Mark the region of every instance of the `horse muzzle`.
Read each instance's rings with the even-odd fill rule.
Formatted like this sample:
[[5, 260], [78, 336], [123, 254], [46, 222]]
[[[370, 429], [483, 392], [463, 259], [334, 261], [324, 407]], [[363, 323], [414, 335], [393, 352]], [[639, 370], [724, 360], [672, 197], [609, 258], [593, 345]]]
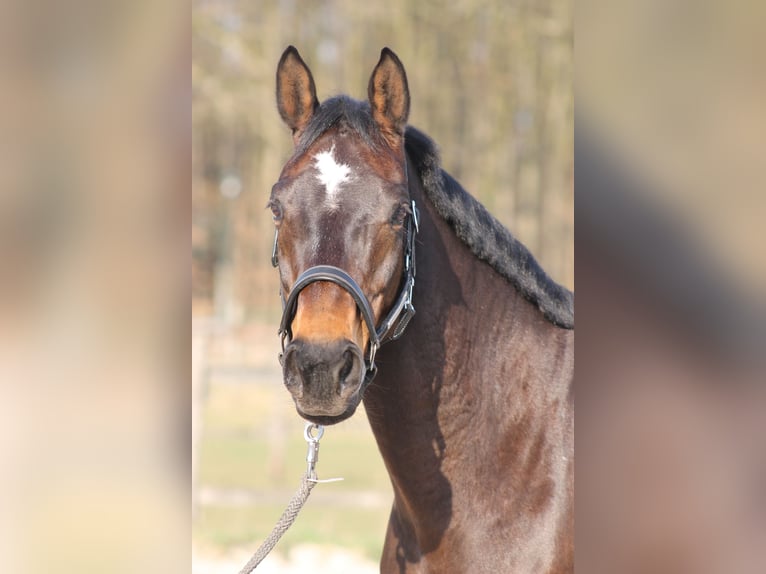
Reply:
[[308, 342], [301, 339], [295, 339], [286, 346], [282, 359], [285, 385], [291, 394], [302, 417], [315, 422], [321, 419], [327, 425], [329, 419], [337, 423], [353, 414], [361, 398], [361, 389], [365, 379], [366, 369], [362, 351], [357, 345], [347, 340], [328, 342]]

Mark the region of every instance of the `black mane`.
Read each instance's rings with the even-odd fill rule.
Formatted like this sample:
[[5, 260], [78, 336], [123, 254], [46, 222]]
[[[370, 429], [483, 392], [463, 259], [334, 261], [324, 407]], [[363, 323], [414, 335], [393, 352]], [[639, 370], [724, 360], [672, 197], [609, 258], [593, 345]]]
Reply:
[[342, 121], [347, 127], [359, 134], [370, 147], [375, 148], [380, 146], [380, 137], [371, 114], [369, 102], [356, 100], [344, 95], [339, 95], [331, 98], [321, 103], [314, 113], [301, 136], [294, 152], [296, 156], [303, 155], [315, 141], [330, 128]]
[[[441, 168], [439, 155], [435, 145], [425, 134], [408, 125], [405, 137], [405, 150], [416, 166], [427, 195], [437, 211], [478, 258], [486, 262], [513, 285], [522, 296], [540, 309], [546, 319], [558, 326], [569, 329], [574, 328], [573, 293], [552, 280], [539, 265], [526, 247], [520, 242], [475, 199]], [[326, 131], [340, 122], [363, 137], [366, 143], [374, 149], [382, 144], [371, 115], [369, 103], [344, 96], [336, 96], [325, 101], [318, 107], [304, 131], [296, 148], [295, 155], [302, 155]]]
[[441, 168], [439, 155], [435, 145], [427, 136], [409, 125], [406, 132], [405, 141], [406, 152], [417, 168], [426, 193], [438, 212], [476, 256], [487, 263], [514, 286], [521, 295], [540, 309], [546, 319], [558, 326], [569, 329], [574, 329], [574, 305], [572, 292], [552, 280], [539, 265], [526, 247], [520, 242], [453, 178]]

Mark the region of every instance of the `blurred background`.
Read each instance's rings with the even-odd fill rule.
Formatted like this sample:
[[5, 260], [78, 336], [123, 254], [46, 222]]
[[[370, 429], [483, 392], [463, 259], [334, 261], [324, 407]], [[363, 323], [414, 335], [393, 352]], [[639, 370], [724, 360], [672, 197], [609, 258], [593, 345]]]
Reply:
[[[383, 44], [396, 50], [408, 69], [413, 96], [412, 121], [442, 145], [445, 166], [524, 241], [556, 279], [572, 287], [572, 5], [552, 2], [192, 2], [150, 2], [14, 0], [0, 3], [0, 530], [0, 572], [188, 572], [191, 511], [195, 571], [236, 571], [292, 494], [305, 451], [301, 429], [276, 372], [277, 277], [267, 265], [272, 233], [263, 205], [290, 147], [289, 136], [278, 120], [272, 96], [274, 67], [286, 44], [295, 44], [313, 69], [321, 98], [342, 91], [360, 97]], [[766, 408], [764, 334], [766, 214], [766, 43], [763, 3], [584, 0], [577, 6], [577, 398], [577, 564], [585, 572], [763, 573], [766, 562]], [[320, 486], [269, 568], [280, 572], [307, 571], [374, 572], [391, 493], [362, 414], [325, 435], [319, 468], [322, 476], [346, 476], [347, 482]]]
[[169, 572], [188, 564], [189, 496], [188, 476], [189, 414], [189, 151], [190, 147], [189, 6], [180, 2], [105, 2], [90, 0], [0, 2], [0, 470], [0, 572]]
[[[274, 96], [276, 63], [287, 45], [294, 44], [313, 72], [320, 101], [339, 92], [364, 99], [369, 77], [384, 45], [394, 50], [406, 66], [412, 100], [410, 122], [430, 135], [441, 149], [443, 166], [529, 247], [551, 276], [572, 289], [574, 285], [573, 246], [573, 38], [571, 1], [395, 0], [387, 2], [194, 0], [192, 14], [192, 276], [194, 416], [194, 511], [193, 534], [196, 573], [221, 560], [242, 563], [271, 529], [299, 481], [305, 455], [301, 423], [281, 382], [276, 331], [281, 310], [276, 271], [269, 265], [274, 228], [265, 202], [292, 148], [291, 136], [277, 114]], [[389, 482], [363, 413], [327, 431], [320, 454], [320, 476], [345, 476], [345, 482], [318, 486], [296, 524], [275, 550], [274, 567], [283, 573], [303, 560], [317, 564], [317, 553], [338, 561], [348, 556], [351, 572], [376, 572], [391, 503]], [[325, 571], [345, 572], [338, 562]]]
[[591, 573], [633, 573], [756, 574], [766, 571], [766, 262], [766, 39], [759, 24], [765, 20], [766, 5], [755, 2], [582, 1], [577, 3], [576, 233], [577, 290], [576, 411], [576, 570]]

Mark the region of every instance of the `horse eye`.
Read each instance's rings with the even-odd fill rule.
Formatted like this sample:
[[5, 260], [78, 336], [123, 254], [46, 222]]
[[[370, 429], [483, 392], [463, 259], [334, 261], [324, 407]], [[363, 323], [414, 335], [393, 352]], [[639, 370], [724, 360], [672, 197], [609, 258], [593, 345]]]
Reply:
[[281, 205], [275, 201], [271, 201], [273, 202], [269, 202], [268, 207], [271, 209], [273, 221], [277, 222], [281, 221], [283, 216], [282, 211]]

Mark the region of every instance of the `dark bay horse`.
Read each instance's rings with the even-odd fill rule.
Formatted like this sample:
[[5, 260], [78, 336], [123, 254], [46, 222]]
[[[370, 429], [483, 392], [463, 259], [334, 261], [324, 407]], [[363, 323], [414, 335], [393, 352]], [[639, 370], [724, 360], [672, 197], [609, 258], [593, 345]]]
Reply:
[[394, 498], [381, 564], [381, 573], [492, 573], [571, 572], [573, 568], [573, 295], [550, 279], [523, 246], [441, 168], [435, 145], [423, 134], [408, 125], [409, 95], [405, 71], [396, 54], [385, 48], [370, 78], [366, 103], [340, 95], [319, 104], [312, 74], [293, 46], [284, 52], [277, 69], [277, 101], [280, 115], [292, 131], [295, 148], [269, 198], [276, 228], [273, 262], [279, 269], [284, 308], [282, 323], [284, 381], [302, 418], [321, 424], [334, 424], [351, 416], [362, 400], [393, 486]]

